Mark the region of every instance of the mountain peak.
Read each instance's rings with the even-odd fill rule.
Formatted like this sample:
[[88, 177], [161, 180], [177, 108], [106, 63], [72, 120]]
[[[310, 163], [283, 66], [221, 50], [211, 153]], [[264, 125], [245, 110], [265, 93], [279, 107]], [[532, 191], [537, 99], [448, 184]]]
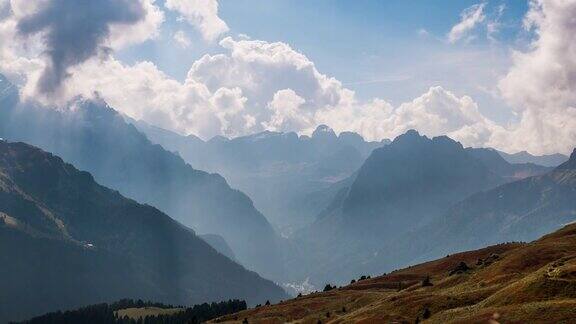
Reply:
[[333, 129], [326, 125], [319, 125], [315, 130], [312, 135], [313, 138], [322, 137], [336, 137], [336, 135]]
[[423, 135], [420, 135], [418, 131], [417, 131], [413, 129], [406, 131], [405, 133], [398, 136], [393, 140], [392, 144], [413, 144], [426, 142], [431, 140], [429, 138]]

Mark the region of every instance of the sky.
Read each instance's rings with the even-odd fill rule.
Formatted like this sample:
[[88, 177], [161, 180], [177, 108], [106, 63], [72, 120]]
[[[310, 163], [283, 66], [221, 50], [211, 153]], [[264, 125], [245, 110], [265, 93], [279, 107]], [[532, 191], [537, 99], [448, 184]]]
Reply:
[[193, 134], [206, 139], [219, 135], [234, 137], [266, 130], [309, 134], [318, 124], [326, 124], [338, 131], [354, 131], [371, 140], [393, 138], [411, 128], [429, 136], [448, 135], [467, 146], [492, 147], [511, 152], [526, 150], [535, 154], [561, 152], [569, 155], [576, 143], [576, 35], [576, 0], [421, 1], [337, 0], [106, 0], [87, 2], [71, 0], [0, 0], [0, 71], [21, 87], [23, 97], [56, 107], [69, 105], [76, 95], [103, 97], [112, 107], [127, 115], [182, 134]]

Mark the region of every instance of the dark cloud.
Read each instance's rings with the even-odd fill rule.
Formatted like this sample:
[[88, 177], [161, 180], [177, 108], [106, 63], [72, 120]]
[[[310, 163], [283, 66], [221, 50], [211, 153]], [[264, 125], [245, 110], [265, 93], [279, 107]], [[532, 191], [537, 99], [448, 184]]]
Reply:
[[46, 53], [49, 59], [48, 64], [39, 81], [39, 90], [44, 93], [51, 93], [58, 89], [63, 81], [67, 76], [67, 71], [69, 67], [79, 64], [105, 50], [103, 44], [109, 35], [111, 24], [133, 24], [145, 17], [145, 11], [140, 1], [134, 0], [50, 0], [35, 13], [20, 20], [17, 25], [18, 31], [21, 35], [30, 35], [45, 31], [44, 40], [46, 44]]

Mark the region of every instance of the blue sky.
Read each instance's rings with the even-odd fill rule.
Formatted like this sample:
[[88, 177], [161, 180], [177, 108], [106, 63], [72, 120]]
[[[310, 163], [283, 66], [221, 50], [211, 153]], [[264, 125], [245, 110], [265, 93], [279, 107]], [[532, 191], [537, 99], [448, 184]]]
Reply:
[[[100, 0], [89, 5], [53, 0], [0, 0], [0, 72], [19, 83], [25, 95], [58, 106], [80, 96], [91, 97], [95, 94], [126, 115], [184, 134], [193, 134], [206, 139], [219, 135], [234, 137], [265, 131], [292, 131], [309, 135], [319, 124], [326, 124], [337, 132], [354, 131], [371, 140], [396, 137], [409, 129], [415, 129], [428, 136], [448, 135], [467, 146], [492, 147], [511, 152], [526, 150], [533, 153], [571, 152], [576, 142], [576, 65], [573, 58], [576, 51], [576, 33], [573, 22], [576, 11], [576, 0], [439, 0], [433, 1], [253, 0]], [[25, 38], [15, 27], [23, 21], [33, 23]], [[54, 90], [48, 93], [37, 86], [44, 79]], [[87, 40], [83, 29], [92, 28], [96, 36]], [[50, 67], [61, 61], [57, 54], [69, 58], [55, 70]], [[119, 17], [133, 17], [137, 20], [118, 21]], [[77, 19], [61, 20], [62, 13]]]
[[[220, 4], [219, 16], [229, 25], [231, 35], [245, 34], [254, 39], [276, 42], [285, 42], [308, 57], [314, 62], [320, 72], [336, 78], [349, 88], [357, 92], [359, 98], [381, 97], [392, 103], [397, 104], [410, 100], [433, 86], [441, 85], [459, 94], [470, 94], [480, 105], [480, 109], [489, 117], [499, 122], [508, 122], [515, 118], [509, 109], [503, 109], [504, 103], [479, 88], [494, 86], [493, 76], [500, 72], [504, 73], [509, 63], [509, 52], [511, 47], [522, 47], [525, 32], [522, 27], [522, 20], [528, 8], [527, 1], [509, 1], [440, 0], [436, 1], [394, 0], [387, 1], [369, 0], [352, 1], [336, 0], [307, 1], [303, 0], [222, 0]], [[206, 53], [214, 54], [222, 51], [218, 44], [203, 41], [198, 31], [184, 22], [178, 20], [178, 14], [168, 11], [161, 37], [127, 49], [119, 53], [119, 57], [127, 63], [149, 60], [155, 63], [162, 71], [179, 80], [184, 80], [191, 65]], [[478, 3], [486, 3], [486, 16], [494, 16], [501, 5], [505, 8], [500, 19], [501, 25], [494, 41], [487, 40], [485, 26], [479, 26], [472, 33], [477, 37], [471, 41], [449, 44], [445, 37], [452, 27], [459, 22], [462, 11]], [[171, 35], [177, 30], [185, 30], [191, 39], [192, 46], [184, 49], [174, 45]]]

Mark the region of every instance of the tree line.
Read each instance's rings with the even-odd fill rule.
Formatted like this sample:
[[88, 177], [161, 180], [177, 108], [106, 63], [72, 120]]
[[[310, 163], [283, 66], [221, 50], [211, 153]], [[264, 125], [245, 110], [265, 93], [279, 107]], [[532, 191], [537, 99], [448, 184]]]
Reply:
[[[92, 305], [69, 311], [55, 311], [20, 323], [29, 324], [75, 324], [79, 323], [92, 324], [162, 324], [201, 323], [222, 316], [238, 312], [247, 309], [246, 301], [232, 300], [215, 303], [205, 303], [186, 308], [178, 306], [169, 305], [139, 300], [124, 299], [110, 304], [104, 303]], [[117, 314], [117, 311], [129, 308], [143, 308], [145, 307], [154, 307], [166, 309], [177, 308], [183, 308], [183, 311], [172, 314], [152, 315], [137, 319], [130, 318], [126, 316], [120, 318]]]

